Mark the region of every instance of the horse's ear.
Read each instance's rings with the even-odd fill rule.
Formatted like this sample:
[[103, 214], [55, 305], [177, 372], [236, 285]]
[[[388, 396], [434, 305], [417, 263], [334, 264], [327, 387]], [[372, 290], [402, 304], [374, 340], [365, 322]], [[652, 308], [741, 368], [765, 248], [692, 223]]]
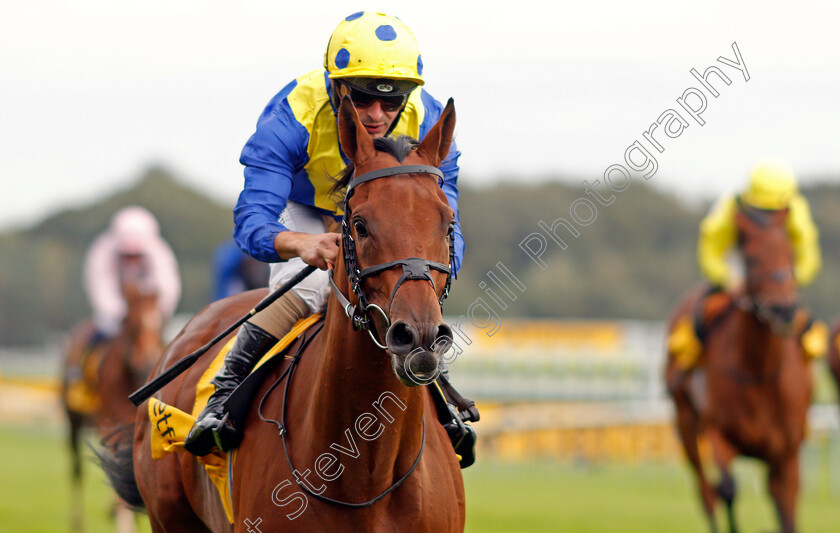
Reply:
[[454, 106], [454, 101], [451, 97], [448, 101], [437, 122], [431, 129], [417, 148], [418, 152], [425, 156], [434, 166], [438, 167], [448, 154], [451, 145], [454, 132], [456, 116]]
[[361, 122], [350, 98], [348, 94], [342, 98], [338, 113], [338, 130], [341, 147], [345, 154], [355, 163], [362, 161], [368, 157], [375, 150], [372, 139]]

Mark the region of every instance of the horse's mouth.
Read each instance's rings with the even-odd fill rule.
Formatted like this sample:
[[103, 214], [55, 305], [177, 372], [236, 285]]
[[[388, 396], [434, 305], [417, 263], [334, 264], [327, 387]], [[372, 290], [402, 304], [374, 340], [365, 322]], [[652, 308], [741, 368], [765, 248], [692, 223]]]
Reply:
[[397, 378], [406, 386], [411, 387], [426, 385], [434, 381], [440, 373], [440, 356], [436, 352], [425, 350], [416, 350], [404, 358], [392, 354], [392, 365]]
[[797, 305], [763, 305], [757, 304], [756, 309], [759, 319], [768, 325], [776, 335], [786, 337], [794, 335], [794, 328], [797, 309]]

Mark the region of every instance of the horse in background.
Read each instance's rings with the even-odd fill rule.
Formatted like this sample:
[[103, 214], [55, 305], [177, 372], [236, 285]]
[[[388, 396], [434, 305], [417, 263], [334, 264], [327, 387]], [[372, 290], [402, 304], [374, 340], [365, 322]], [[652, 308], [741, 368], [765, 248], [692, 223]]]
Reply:
[[839, 402], [840, 400], [840, 318], [834, 324], [831, 329], [829, 336], [828, 362], [830, 371], [836, 386]]
[[[118, 335], [91, 347], [94, 328], [92, 321], [88, 320], [75, 327], [69, 337], [63, 359], [61, 385], [61, 399], [68, 422], [68, 439], [71, 461], [71, 519], [73, 530], [80, 531], [84, 530], [81, 446], [83, 431], [87, 428], [94, 428], [100, 439], [107, 441], [120, 426], [133, 423], [137, 408], [127, 399], [129, 394], [144, 383], [163, 352], [162, 331], [164, 324], [157, 302], [157, 293], [147, 289], [141, 283], [128, 280], [121, 285], [128, 309]], [[133, 513], [120, 504], [116, 510], [119, 531], [133, 531]]]
[[[437, 414], [431, 394], [416, 381], [434, 377], [443, 354], [451, 347], [451, 330], [442, 320], [441, 307], [452, 273], [452, 211], [434, 173], [450, 149], [456, 114], [450, 99], [439, 120], [416, 149], [400, 138], [371, 140], [348, 97], [340, 105], [338, 126], [342, 148], [355, 165], [355, 176], [348, 185], [358, 191], [345, 204], [347, 213], [329, 302], [320, 334], [307, 332], [288, 352], [296, 354], [272, 369], [257, 390], [245, 421], [241, 446], [227, 454], [232, 522], [228, 520], [220, 497], [196, 457], [178, 450], [153, 460], [148, 402], [139, 408], [134, 433], [125, 435], [121, 445], [132, 452], [124, 456], [118, 447], [104, 467], [125, 500], [145, 506], [154, 532], [222, 532], [251, 530], [256, 524], [261, 531], [412, 531], [462, 532], [465, 524], [465, 497], [458, 458]], [[209, 341], [255, 305], [266, 292], [252, 291], [214, 302], [196, 315], [168, 347], [155, 375]], [[203, 359], [156, 394], [160, 402], [189, 413], [196, 400], [196, 384], [214, 359]], [[222, 341], [207, 354], [218, 353]]]
[[[669, 390], [676, 408], [676, 424], [682, 444], [695, 475], [704, 510], [712, 532], [718, 532], [714, 511], [719, 498], [725, 503], [730, 532], [737, 531], [733, 508], [737, 488], [730, 469], [732, 459], [739, 455], [760, 459], [767, 465], [769, 489], [783, 533], [796, 532], [796, 508], [799, 485], [799, 448], [805, 436], [807, 411], [811, 400], [813, 377], [799, 340], [794, 334], [794, 320], [799, 304], [793, 269], [792, 251], [785, 228], [786, 211], [766, 211], [743, 206], [736, 218], [741, 248], [746, 267], [746, 287], [742, 293], [730, 295], [729, 305], [719, 312], [706, 331], [699, 368], [680, 381], [676, 354], [669, 352], [665, 372]], [[693, 316], [706, 291], [701, 287], [693, 290], [680, 302], [669, 321], [669, 331], [673, 331], [680, 317]], [[705, 473], [697, 442], [701, 435], [707, 436], [711, 444], [713, 457], [720, 473], [720, 481], [713, 487]]]

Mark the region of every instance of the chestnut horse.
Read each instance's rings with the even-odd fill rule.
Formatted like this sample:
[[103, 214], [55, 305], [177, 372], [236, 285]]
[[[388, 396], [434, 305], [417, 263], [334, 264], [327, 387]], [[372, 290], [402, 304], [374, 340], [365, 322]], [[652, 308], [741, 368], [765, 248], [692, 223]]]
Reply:
[[840, 398], [840, 318], [834, 324], [829, 335], [829, 348], [827, 358], [831, 374], [834, 379], [838, 394], [838, 398]]
[[[730, 531], [736, 531], [733, 507], [736, 489], [729, 465], [737, 454], [760, 459], [767, 465], [769, 488], [784, 533], [796, 532], [796, 503], [799, 485], [799, 449], [805, 435], [807, 411], [811, 400], [812, 374], [798, 340], [793, 334], [793, 320], [798, 304], [791, 247], [785, 227], [786, 211], [763, 211], [742, 205], [736, 217], [740, 247], [746, 266], [745, 294], [733, 295], [733, 304], [708, 328], [700, 361], [703, 368], [684, 380], [674, 379], [678, 372], [673, 354], [669, 354], [665, 377], [675, 404], [677, 429], [689, 461], [695, 473], [701, 498], [711, 531], [717, 531], [714, 513], [716, 499], [721, 498], [726, 506]], [[698, 447], [698, 437], [704, 433], [708, 436], [721, 481], [713, 488], [704, 472]], [[669, 332], [680, 317], [692, 313], [705, 291], [696, 288], [683, 300], [670, 319]]]
[[[133, 442], [133, 466], [118, 452], [107, 472], [131, 502], [145, 506], [154, 532], [227, 532], [394, 531], [463, 532], [465, 520], [465, 498], [459, 463], [444, 429], [437, 421], [435, 406], [426, 389], [416, 383], [436, 374], [442, 356], [451, 346], [451, 331], [441, 317], [441, 303], [448, 290], [451, 272], [453, 212], [439, 184], [439, 165], [448, 153], [455, 123], [454, 105], [450, 99], [439, 120], [418, 146], [404, 138], [371, 140], [347, 96], [339, 108], [338, 126], [341, 146], [356, 171], [348, 185], [341, 245], [322, 332], [297, 345], [299, 356], [290, 373], [288, 360], [271, 372], [259, 388], [244, 425], [244, 438], [230, 467], [233, 523], [228, 522], [219, 496], [195, 456], [179, 451], [153, 461], [150, 450], [150, 424], [145, 403], [139, 407]], [[156, 374], [204, 344], [253, 307], [266, 292], [252, 291], [215, 302], [197, 314], [167, 349]], [[189, 413], [195, 400], [196, 384], [213, 357], [204, 358], [157, 394], [160, 400]], [[271, 386], [286, 377], [285, 389]]]
[[[72, 521], [74, 530], [83, 530], [82, 508], [82, 477], [80, 441], [84, 427], [95, 428], [100, 438], [106, 439], [120, 426], [133, 422], [136, 410], [126, 396], [144, 382], [164, 351], [161, 336], [163, 321], [157, 303], [157, 293], [142, 289], [142, 285], [127, 280], [122, 289], [126, 302], [127, 312], [118, 335], [101, 343], [88, 355], [94, 325], [89, 321], [82, 323], [71, 332], [63, 363], [62, 380], [62, 402], [68, 420], [72, 475]], [[81, 403], [68, 397], [70, 388], [85, 390], [89, 396]], [[117, 522], [129, 521], [128, 514], [118, 508]]]

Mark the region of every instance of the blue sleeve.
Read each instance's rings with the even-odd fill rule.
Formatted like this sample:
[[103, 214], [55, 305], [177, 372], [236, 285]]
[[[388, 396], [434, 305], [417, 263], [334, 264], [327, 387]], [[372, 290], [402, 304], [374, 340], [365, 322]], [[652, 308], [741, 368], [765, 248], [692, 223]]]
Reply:
[[243, 148], [239, 162], [244, 165], [244, 186], [234, 210], [234, 237], [240, 248], [256, 259], [266, 262], [279, 262], [280, 258], [274, 247], [274, 238], [280, 232], [288, 230], [277, 220], [286, 205], [291, 191], [294, 174], [302, 168], [308, 156], [306, 149], [309, 138], [308, 132], [295, 118], [285, 98], [288, 93], [294, 86], [294, 82], [273, 98], [259, 119], [256, 130]]
[[[450, 207], [454, 210], [455, 222], [454, 236], [455, 242], [455, 272], [459, 271], [465, 251], [465, 244], [461, 229], [458, 201], [459, 193], [457, 183], [459, 171], [458, 160], [461, 154], [453, 139], [448, 155], [439, 167], [444, 175], [442, 188], [447, 197]], [[421, 94], [426, 111], [423, 123], [420, 129], [420, 141], [438, 120], [443, 109], [443, 105], [432, 97], [424, 88]]]
[[457, 186], [457, 181], [459, 169], [457, 162], [460, 154], [453, 139], [449, 154], [440, 167], [444, 175], [444, 180], [442, 188], [446, 195], [450, 206], [453, 210], [455, 215], [455, 226], [454, 230], [455, 248], [455, 269], [456, 273], [459, 271], [465, 250], [465, 245], [461, 229], [458, 201], [459, 192]]
[[234, 283], [238, 275], [238, 267], [244, 255], [233, 240], [230, 240], [221, 245], [217, 250], [214, 259], [214, 300], [218, 300], [226, 297], [232, 294], [231, 287]]

